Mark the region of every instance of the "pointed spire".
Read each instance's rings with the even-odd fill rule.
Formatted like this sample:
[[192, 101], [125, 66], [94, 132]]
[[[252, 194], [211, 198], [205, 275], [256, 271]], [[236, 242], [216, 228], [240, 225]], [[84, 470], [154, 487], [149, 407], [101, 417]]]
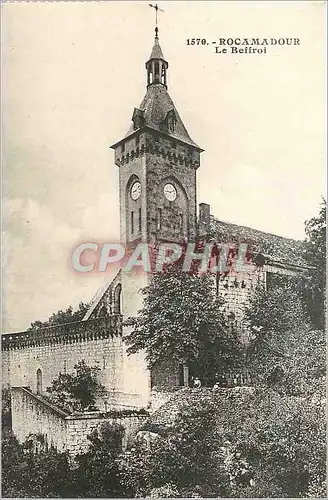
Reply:
[[155, 39], [154, 44], [149, 60], [154, 59], [158, 59], [165, 60], [163, 55], [162, 50], [159, 43], [158, 31], [159, 31], [157, 27], [155, 29]]

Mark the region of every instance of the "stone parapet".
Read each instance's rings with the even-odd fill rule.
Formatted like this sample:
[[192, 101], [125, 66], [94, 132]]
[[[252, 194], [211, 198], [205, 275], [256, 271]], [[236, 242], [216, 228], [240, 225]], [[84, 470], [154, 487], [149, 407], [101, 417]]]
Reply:
[[86, 320], [87, 321], [72, 322], [33, 330], [29, 330], [12, 334], [2, 334], [2, 350], [18, 349], [28, 347], [34, 347], [42, 345], [63, 344], [69, 344], [81, 342], [88, 340], [93, 340], [106, 338], [122, 335], [122, 315], [111, 315], [109, 316]]

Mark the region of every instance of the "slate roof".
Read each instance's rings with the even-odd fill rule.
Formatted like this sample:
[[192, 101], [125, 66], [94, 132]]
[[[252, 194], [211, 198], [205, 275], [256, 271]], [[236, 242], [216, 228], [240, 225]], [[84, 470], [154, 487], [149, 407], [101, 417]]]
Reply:
[[[153, 84], [148, 87], [146, 94], [139, 107], [139, 110], [143, 111], [144, 125], [154, 130], [164, 132], [171, 137], [202, 150], [192, 139], [191, 139], [165, 86], [161, 84]], [[175, 128], [174, 132], [168, 132], [163, 130], [163, 124], [167, 114], [170, 110], [173, 110], [175, 114], [176, 120]], [[135, 132], [132, 122], [126, 137]]]
[[304, 242], [288, 238], [265, 232], [248, 227], [235, 224], [219, 220], [212, 216], [210, 231], [218, 242], [236, 244], [247, 243], [251, 251], [255, 253], [261, 253], [272, 260], [286, 264], [304, 267], [309, 267], [303, 257], [304, 251]]

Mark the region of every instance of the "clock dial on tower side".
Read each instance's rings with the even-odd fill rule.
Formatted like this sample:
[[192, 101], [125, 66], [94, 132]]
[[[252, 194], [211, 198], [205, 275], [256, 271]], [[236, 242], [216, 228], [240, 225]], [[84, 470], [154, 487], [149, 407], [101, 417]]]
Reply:
[[167, 183], [164, 187], [164, 194], [166, 198], [170, 201], [174, 201], [175, 200], [177, 196], [177, 192], [175, 187], [173, 184], [169, 183]]
[[135, 181], [137, 182], [134, 182], [132, 186], [131, 185], [130, 195], [133, 200], [137, 200], [140, 197], [141, 193], [141, 184], [139, 181]]

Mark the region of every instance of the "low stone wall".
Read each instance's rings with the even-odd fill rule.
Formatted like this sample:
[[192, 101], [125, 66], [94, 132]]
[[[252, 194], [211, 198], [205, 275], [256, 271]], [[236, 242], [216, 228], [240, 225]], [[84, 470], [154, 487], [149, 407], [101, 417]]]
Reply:
[[104, 422], [109, 423], [121, 423], [125, 430], [122, 446], [124, 450], [131, 446], [135, 436], [139, 428], [149, 415], [141, 415], [132, 414], [128, 416], [122, 412], [120, 417], [117, 411], [117, 416], [111, 418], [110, 413], [106, 414], [92, 413], [76, 416], [74, 415], [66, 417], [67, 448], [73, 456], [80, 453], [85, 453], [88, 449], [90, 442], [87, 437], [92, 432], [101, 426]]
[[72, 457], [80, 453], [86, 453], [91, 442], [87, 439], [89, 434], [106, 422], [110, 423], [117, 422], [121, 423], [125, 429], [125, 433], [122, 444], [124, 449], [131, 445], [139, 428], [148, 417], [147, 411], [129, 410], [124, 410], [110, 411], [106, 413], [96, 412], [91, 412], [73, 415], [69, 415], [46, 401], [41, 397], [34, 394], [26, 388], [20, 387], [14, 387], [12, 390], [12, 428], [14, 433], [21, 443], [28, 437], [32, 435], [43, 435], [48, 446], [52, 445], [60, 451], [68, 451]]
[[65, 451], [67, 438], [66, 431], [66, 413], [45, 402], [42, 402], [27, 389], [20, 387], [13, 387], [11, 395], [12, 409], [12, 429], [19, 442], [23, 442], [31, 435], [43, 435], [48, 445], [56, 447], [60, 451]]

